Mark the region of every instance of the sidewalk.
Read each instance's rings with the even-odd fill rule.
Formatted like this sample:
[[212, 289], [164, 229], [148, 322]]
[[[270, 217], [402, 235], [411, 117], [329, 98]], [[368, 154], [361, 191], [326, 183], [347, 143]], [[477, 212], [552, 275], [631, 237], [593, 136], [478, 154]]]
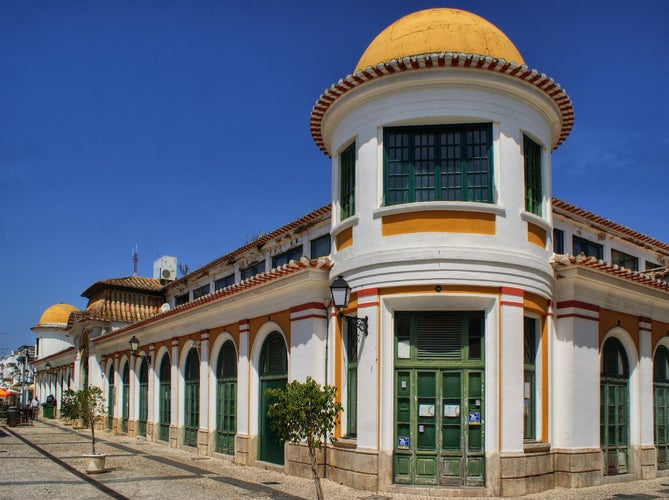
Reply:
[[[247, 498], [292, 500], [316, 498], [313, 481], [259, 468], [236, 465], [224, 458], [200, 456], [189, 451], [175, 449], [128, 436], [114, 435], [105, 431], [96, 432], [97, 451], [108, 454], [105, 474], [85, 476], [81, 454], [90, 451], [90, 430], [75, 431], [54, 420], [36, 420], [33, 426], [0, 427], [0, 498], [13, 498], [23, 495], [47, 499], [114, 498], [146, 499], [151, 498], [172, 499]], [[522, 498], [531, 500], [576, 499], [597, 500], [652, 499], [669, 498], [669, 476], [652, 480], [612, 484], [575, 490], [556, 489]], [[323, 479], [325, 498], [341, 500], [426, 499], [430, 497], [399, 494], [380, 494], [352, 489]]]

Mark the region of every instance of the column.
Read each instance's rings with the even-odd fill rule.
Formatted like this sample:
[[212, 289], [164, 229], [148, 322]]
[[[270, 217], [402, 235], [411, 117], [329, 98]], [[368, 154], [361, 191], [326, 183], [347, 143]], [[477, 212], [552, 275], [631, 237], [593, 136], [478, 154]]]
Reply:
[[[639, 317], [639, 410], [638, 414], [639, 422], [639, 436], [638, 440], [639, 446], [639, 473], [643, 479], [655, 477], [657, 471], [656, 454], [654, 442], [654, 432], [653, 381], [652, 322], [651, 318]], [[632, 436], [632, 446], [634, 447], [634, 436]], [[632, 420], [629, 425], [634, 429]]]
[[200, 381], [199, 404], [199, 413], [198, 446], [198, 454], [209, 455], [209, 400], [210, 402], [209, 392], [209, 331], [205, 330], [201, 333], [200, 340], [200, 372], [199, 377]]
[[171, 365], [171, 419], [169, 437], [170, 446], [174, 448], [178, 447], [178, 433], [179, 429], [178, 414], [180, 406], [178, 397], [179, 395], [179, 343], [178, 339], [173, 339], [172, 342]]
[[250, 426], [249, 417], [249, 382], [250, 360], [249, 342], [250, 326], [248, 320], [243, 320], [239, 322], [239, 344], [238, 348], [239, 352], [237, 386], [237, 433], [235, 447], [235, 462], [243, 464], [250, 465], [255, 456], [257, 446], [254, 447], [250, 440], [249, 431]]

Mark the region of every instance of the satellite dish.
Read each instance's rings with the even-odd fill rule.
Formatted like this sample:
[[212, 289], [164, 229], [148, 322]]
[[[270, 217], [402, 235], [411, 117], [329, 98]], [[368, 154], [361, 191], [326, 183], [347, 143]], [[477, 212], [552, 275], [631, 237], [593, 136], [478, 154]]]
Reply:
[[170, 310], [171, 308], [170, 304], [169, 303], [165, 303], [160, 307], [161, 312], [165, 312]]

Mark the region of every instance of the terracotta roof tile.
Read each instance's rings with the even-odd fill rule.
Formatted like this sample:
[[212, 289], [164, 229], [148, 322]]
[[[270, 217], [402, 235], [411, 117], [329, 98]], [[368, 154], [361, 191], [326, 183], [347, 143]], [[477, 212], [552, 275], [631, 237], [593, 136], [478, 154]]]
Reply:
[[190, 302], [178, 306], [117, 330], [111, 334], [97, 339], [94, 341], [102, 341], [116, 335], [120, 335], [160, 320], [184, 313], [202, 306], [265, 284], [306, 269], [320, 269], [329, 270], [333, 263], [329, 257], [322, 257], [310, 260], [304, 257], [298, 261], [292, 261], [279, 267], [257, 275], [224, 288], [210, 293]]
[[116, 288], [130, 290], [139, 290], [151, 292], [160, 292], [163, 287], [158, 279], [136, 276], [126, 277], [114, 278], [96, 282], [87, 289], [81, 294], [84, 298], [89, 298], [102, 288]]

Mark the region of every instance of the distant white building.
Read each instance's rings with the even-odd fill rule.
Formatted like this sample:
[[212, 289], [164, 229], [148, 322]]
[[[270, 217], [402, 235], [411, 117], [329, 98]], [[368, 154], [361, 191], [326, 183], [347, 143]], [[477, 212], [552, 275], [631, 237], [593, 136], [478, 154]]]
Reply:
[[[528, 67], [510, 40], [497, 28], [474, 14], [452, 9], [432, 9], [405, 16], [379, 34], [363, 54], [353, 73], [326, 90], [311, 111], [311, 132], [319, 148], [332, 159], [332, 202], [168, 284], [146, 278], [101, 281], [87, 290], [88, 312], [72, 311], [55, 326], [42, 321], [34, 328], [40, 341], [38, 389], [42, 395], [92, 382], [103, 387], [111, 409], [105, 428], [209, 455], [220, 452], [243, 464], [274, 464], [292, 474], [310, 474], [303, 449], [277, 445], [267, 420], [265, 389], [308, 377], [336, 386], [345, 410], [323, 462], [329, 479], [374, 491], [428, 494], [433, 491], [442, 495], [474, 494], [512, 496], [561, 486], [580, 487], [615, 480], [650, 478], [669, 468], [669, 283], [669, 245], [552, 197], [551, 152], [566, 139], [574, 122], [571, 100], [555, 81]], [[330, 287], [340, 276], [350, 288], [350, 302], [339, 311], [330, 301]]]

